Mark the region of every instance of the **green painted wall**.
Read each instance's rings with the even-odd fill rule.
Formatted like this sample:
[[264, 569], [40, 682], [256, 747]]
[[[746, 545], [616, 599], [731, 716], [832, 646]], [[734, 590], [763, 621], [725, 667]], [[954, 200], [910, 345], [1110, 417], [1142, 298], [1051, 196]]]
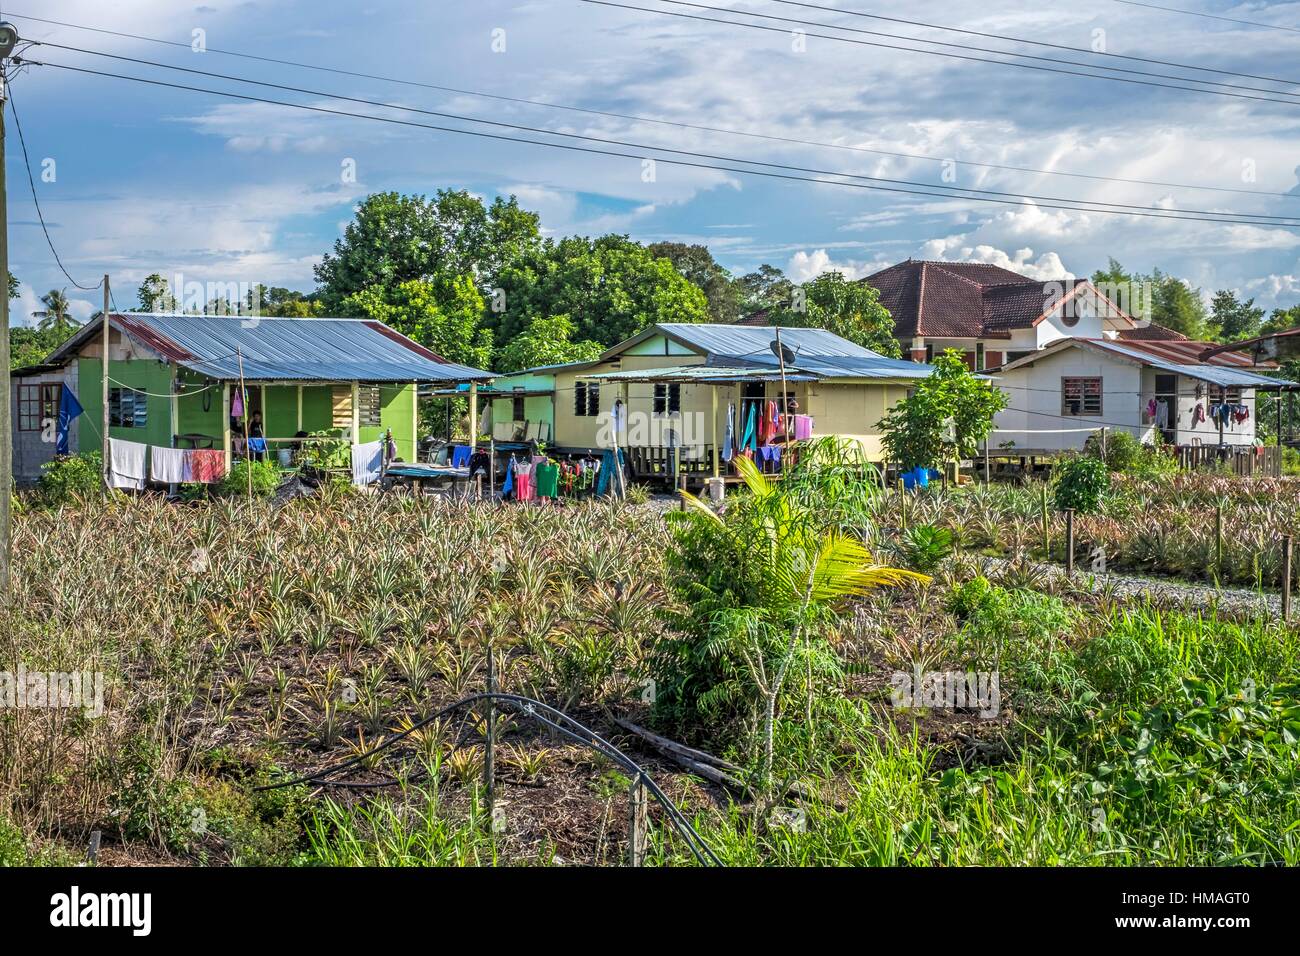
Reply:
[[304, 385], [303, 390], [303, 431], [314, 432], [332, 429], [332, 387]]
[[298, 430], [298, 386], [273, 385], [265, 387], [263, 413], [264, 435], [269, 438], [292, 438]]
[[359, 442], [364, 443], [380, 439], [390, 428], [397, 446], [397, 455], [407, 461], [415, 460], [415, 446], [414, 419], [415, 385], [380, 385], [380, 427], [364, 426], [360, 429]]
[[184, 391], [194, 394], [182, 394], [178, 400], [179, 434], [200, 434], [210, 436], [215, 439], [213, 447], [218, 448], [222, 447], [223, 426], [222, 421], [222, 387], [217, 383], [186, 369], [181, 369], [178, 373]]
[[[110, 437], [169, 448], [172, 443], [170, 399], [173, 372], [170, 367], [150, 358], [112, 362], [111, 378], [128, 387], [154, 394], [147, 399], [147, 427], [125, 428], [111, 428]], [[101, 398], [102, 391], [101, 364], [98, 358], [78, 358], [79, 399], [86, 413], [79, 417], [79, 440], [83, 449], [96, 449], [102, 446], [101, 430], [103, 410]], [[119, 387], [111, 382], [110, 387]]]

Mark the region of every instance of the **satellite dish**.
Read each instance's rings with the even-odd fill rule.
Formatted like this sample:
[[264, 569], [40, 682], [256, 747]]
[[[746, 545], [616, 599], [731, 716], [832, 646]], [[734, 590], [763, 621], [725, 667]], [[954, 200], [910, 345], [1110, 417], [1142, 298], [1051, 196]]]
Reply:
[[782, 343], [774, 339], [770, 344], [771, 351], [782, 363], [787, 365], [795, 363], [796, 358], [794, 352]]
[[19, 35], [16, 28], [10, 22], [0, 22], [0, 59], [9, 57], [19, 40]]

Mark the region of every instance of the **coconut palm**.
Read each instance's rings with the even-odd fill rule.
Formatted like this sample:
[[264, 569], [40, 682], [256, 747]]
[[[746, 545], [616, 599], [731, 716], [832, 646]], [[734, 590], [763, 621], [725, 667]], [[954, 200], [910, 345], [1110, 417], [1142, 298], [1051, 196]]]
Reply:
[[70, 305], [66, 295], [66, 290], [51, 290], [40, 299], [45, 308], [32, 313], [32, 317], [38, 319], [38, 328], [42, 331], [52, 331], [60, 333], [64, 333], [80, 326], [70, 315]]
[[748, 490], [720, 516], [699, 499], [682, 491], [691, 530], [678, 542], [693, 549], [702, 547], [712, 558], [705, 578], [691, 581], [691, 589], [708, 588], [709, 598], [695, 589], [695, 610], [710, 619], [700, 624], [711, 654], [727, 646], [741, 659], [758, 697], [758, 744], [761, 749], [759, 788], [766, 793], [772, 788], [775, 715], [794, 662], [802, 655], [808, 663], [808, 715], [811, 722], [814, 639], [840, 601], [910, 581], [929, 582], [928, 576], [879, 564], [862, 541], [843, 532], [799, 490], [799, 479], [770, 482], [749, 458], [740, 455], [733, 461]]

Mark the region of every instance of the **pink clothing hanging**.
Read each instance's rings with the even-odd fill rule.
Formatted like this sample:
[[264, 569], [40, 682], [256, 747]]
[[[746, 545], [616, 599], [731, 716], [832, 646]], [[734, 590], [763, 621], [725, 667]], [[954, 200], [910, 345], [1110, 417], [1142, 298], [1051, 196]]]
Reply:
[[805, 415], [796, 415], [794, 418], [794, 438], [797, 440], [807, 440], [812, 438], [813, 432], [813, 420], [811, 416]]

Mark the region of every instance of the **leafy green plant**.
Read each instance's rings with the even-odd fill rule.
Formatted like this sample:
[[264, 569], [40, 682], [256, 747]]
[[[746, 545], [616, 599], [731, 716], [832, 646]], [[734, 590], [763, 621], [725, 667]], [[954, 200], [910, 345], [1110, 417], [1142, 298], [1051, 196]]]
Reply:
[[323, 471], [350, 467], [351, 459], [351, 450], [349, 442], [344, 438], [341, 428], [310, 432], [308, 441], [303, 441], [298, 461], [303, 465]]
[[1109, 474], [1104, 463], [1094, 458], [1080, 456], [1066, 459], [1056, 465], [1054, 479], [1054, 500], [1058, 510], [1072, 509], [1081, 514], [1095, 513], [1100, 509], [1103, 498], [1110, 486]]
[[956, 541], [955, 536], [950, 529], [931, 524], [912, 525], [905, 533], [899, 549], [908, 567], [923, 574], [932, 574], [953, 552]]
[[274, 495], [280, 483], [280, 473], [277, 466], [271, 460], [261, 462], [242, 460], [234, 463], [219, 486], [220, 494], [229, 497], [247, 496], [249, 492], [251, 472], [251, 488], [254, 497], [265, 498]]
[[98, 493], [102, 486], [103, 463], [102, 452], [90, 451], [70, 456], [59, 456], [43, 465], [38, 487], [43, 502], [51, 506], [68, 504]]

